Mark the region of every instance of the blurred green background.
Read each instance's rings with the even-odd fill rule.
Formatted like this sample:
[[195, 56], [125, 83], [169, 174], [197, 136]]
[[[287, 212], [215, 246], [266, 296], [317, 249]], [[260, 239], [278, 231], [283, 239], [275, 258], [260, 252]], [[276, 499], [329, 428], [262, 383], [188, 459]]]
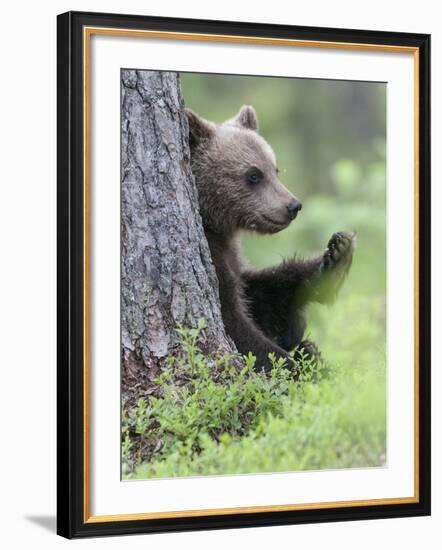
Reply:
[[[243, 251], [253, 265], [264, 266], [275, 264], [295, 254], [305, 256], [321, 253], [333, 233], [340, 230], [355, 231], [357, 235], [357, 247], [350, 275], [343, 288], [337, 303], [331, 308], [313, 305], [309, 312], [309, 330], [322, 346], [327, 346], [332, 357], [340, 360], [344, 345], [348, 353], [367, 353], [366, 346], [375, 345], [365, 334], [371, 324], [376, 323], [377, 348], [384, 350], [385, 344], [386, 228], [386, 87], [385, 83], [181, 73], [182, 90], [186, 105], [204, 117], [218, 123], [232, 117], [244, 103], [254, 105], [258, 115], [260, 132], [273, 148], [277, 157], [281, 181], [303, 202], [303, 211], [289, 228], [273, 236], [245, 234], [243, 238]], [[341, 316], [347, 336], [340, 335], [338, 343], [330, 340], [330, 333], [335, 331], [329, 324]], [[366, 309], [366, 315], [361, 313], [360, 308]]]

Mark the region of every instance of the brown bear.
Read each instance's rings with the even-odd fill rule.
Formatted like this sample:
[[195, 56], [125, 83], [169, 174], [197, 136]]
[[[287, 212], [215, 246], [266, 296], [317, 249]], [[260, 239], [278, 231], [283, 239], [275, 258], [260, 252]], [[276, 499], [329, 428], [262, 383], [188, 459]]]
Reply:
[[235, 117], [219, 125], [206, 120], [186, 108], [189, 125], [189, 139], [191, 155], [191, 165], [198, 191], [201, 217], [219, 282], [219, 293], [222, 315], [226, 330], [241, 354], [252, 352], [256, 357], [256, 368], [267, 371], [271, 368], [270, 353], [286, 358], [288, 363], [297, 371], [296, 357], [300, 355], [319, 357], [318, 348], [311, 342], [302, 339], [306, 327], [305, 312], [306, 305], [313, 301], [324, 303], [334, 299], [351, 264], [354, 245], [354, 235], [344, 232], [336, 233], [331, 237], [324, 254], [310, 259], [291, 258], [277, 266], [261, 269], [250, 267], [241, 257], [239, 236], [242, 229], [266, 234], [275, 233], [284, 229], [296, 218], [302, 207], [301, 203], [279, 180], [275, 155], [269, 144], [259, 135], [257, 116], [253, 106], [243, 106]]

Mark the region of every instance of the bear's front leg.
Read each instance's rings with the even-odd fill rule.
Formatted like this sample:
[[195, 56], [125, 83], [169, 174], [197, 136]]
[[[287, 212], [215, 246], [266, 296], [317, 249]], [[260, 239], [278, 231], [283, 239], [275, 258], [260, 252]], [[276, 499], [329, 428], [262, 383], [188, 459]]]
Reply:
[[315, 288], [315, 299], [320, 303], [329, 302], [334, 300], [350, 268], [352, 261], [355, 242], [355, 235], [350, 233], [342, 232], [338, 232], [332, 236], [323, 255], [319, 270], [320, 272]]

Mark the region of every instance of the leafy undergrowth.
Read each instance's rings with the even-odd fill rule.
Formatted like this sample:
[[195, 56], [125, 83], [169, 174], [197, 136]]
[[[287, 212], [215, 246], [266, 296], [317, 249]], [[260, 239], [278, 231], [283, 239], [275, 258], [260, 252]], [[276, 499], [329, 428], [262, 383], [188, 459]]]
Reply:
[[[198, 347], [199, 334], [205, 328], [203, 322], [195, 329], [178, 328], [183, 351], [180, 358], [169, 358], [166, 368], [157, 381], [161, 396], [140, 400], [131, 410], [123, 405], [123, 479], [138, 479], [340, 468], [380, 466], [385, 462], [386, 428], [385, 415], [385, 354], [380, 350], [370, 350], [357, 364], [344, 353], [331, 354], [335, 366], [319, 367], [304, 359], [301, 378], [296, 382], [282, 360], [273, 360], [273, 368], [269, 376], [254, 370], [255, 358], [250, 354], [239, 364], [232, 355], [216, 358], [204, 357]], [[379, 327], [361, 324], [360, 336], [366, 342], [378, 338]], [[371, 302], [365, 304], [364, 319], [379, 306]], [[355, 304], [355, 319], [362, 304]], [[357, 336], [351, 345], [359, 346]]]

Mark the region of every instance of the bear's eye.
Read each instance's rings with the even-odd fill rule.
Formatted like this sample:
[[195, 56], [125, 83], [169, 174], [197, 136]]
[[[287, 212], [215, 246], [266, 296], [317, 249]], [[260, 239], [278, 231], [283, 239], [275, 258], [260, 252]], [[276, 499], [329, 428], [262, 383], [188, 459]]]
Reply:
[[263, 174], [262, 173], [259, 169], [254, 168], [250, 170], [249, 170], [246, 175], [247, 182], [252, 185], [256, 185], [263, 178]]

